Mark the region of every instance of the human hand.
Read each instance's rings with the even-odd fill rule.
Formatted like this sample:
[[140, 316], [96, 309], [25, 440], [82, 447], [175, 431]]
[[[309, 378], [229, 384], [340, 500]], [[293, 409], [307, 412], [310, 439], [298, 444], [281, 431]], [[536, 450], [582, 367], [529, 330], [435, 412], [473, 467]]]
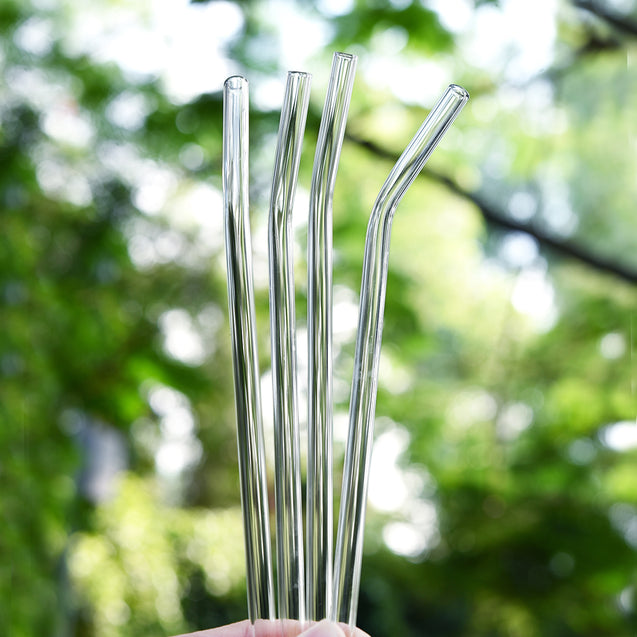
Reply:
[[310, 626], [304, 625], [295, 620], [257, 620], [253, 625], [247, 620], [229, 625], [182, 635], [176, 637], [370, 637], [365, 632], [357, 628], [351, 632], [347, 625], [334, 623], [327, 620], [323, 620]]

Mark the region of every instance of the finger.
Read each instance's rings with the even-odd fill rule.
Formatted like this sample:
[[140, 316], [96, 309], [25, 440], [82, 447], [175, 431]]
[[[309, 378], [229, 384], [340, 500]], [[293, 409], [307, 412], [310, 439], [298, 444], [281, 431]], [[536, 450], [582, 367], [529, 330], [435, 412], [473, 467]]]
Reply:
[[239, 622], [216, 628], [193, 632], [176, 636], [177, 637], [251, 637], [252, 633], [252, 625], [247, 619]]
[[296, 637], [301, 629], [299, 621], [293, 620], [265, 620], [259, 619], [253, 624], [246, 620], [216, 628], [204, 630], [176, 636], [177, 637]]
[[322, 620], [303, 632], [299, 634], [299, 637], [346, 637], [345, 634], [340, 626], [327, 620]]
[[209, 629], [180, 635], [175, 637], [314, 637], [371, 637], [358, 627], [351, 631], [347, 624], [337, 624], [324, 620], [314, 624], [303, 632], [301, 623], [295, 620], [258, 620], [253, 624], [245, 620], [217, 628]]
[[299, 637], [371, 637], [366, 633], [358, 628], [351, 629], [346, 623], [334, 623], [327, 620], [322, 620], [299, 634]]

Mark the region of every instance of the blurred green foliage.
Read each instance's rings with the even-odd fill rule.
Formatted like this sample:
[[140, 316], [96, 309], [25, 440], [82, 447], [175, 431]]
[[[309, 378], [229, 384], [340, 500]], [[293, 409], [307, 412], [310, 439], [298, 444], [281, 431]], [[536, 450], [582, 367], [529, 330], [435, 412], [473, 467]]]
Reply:
[[[217, 11], [220, 45], [209, 66], [245, 73], [254, 88], [251, 114], [253, 233], [262, 370], [269, 369], [265, 217], [286, 52], [302, 24], [315, 45], [305, 64], [316, 78], [301, 171], [300, 212], [307, 194], [323, 95], [333, 49], [353, 51], [361, 58], [334, 201], [337, 465], [339, 477], [353, 350], [353, 331], [366, 222], [375, 196], [396, 157], [433, 104], [432, 89], [451, 80], [467, 87], [473, 98], [404, 201], [394, 224], [377, 413], [377, 437], [358, 623], [374, 636], [629, 636], [637, 630], [637, 515], [634, 348], [637, 260], [635, 109], [637, 89], [634, 3], [558, 3], [537, 36], [552, 32], [551, 56], [530, 70], [520, 60], [529, 41], [512, 15], [521, 2], [453, 2], [452, 15], [442, 2], [264, 3], [199, 2], [179, 11]], [[180, 97], [158, 71], [128, 67], [113, 53], [153, 20], [153, 2], [4, 1], [0, 6], [0, 327], [0, 634], [15, 636], [167, 636], [239, 619], [246, 613], [220, 195], [221, 141], [221, 84]], [[298, 320], [305, 314], [304, 223], [298, 223]], [[157, 51], [141, 38], [137, 50], [151, 67]], [[505, 26], [511, 30], [480, 31], [488, 21]], [[499, 58], [485, 57], [499, 43]]]

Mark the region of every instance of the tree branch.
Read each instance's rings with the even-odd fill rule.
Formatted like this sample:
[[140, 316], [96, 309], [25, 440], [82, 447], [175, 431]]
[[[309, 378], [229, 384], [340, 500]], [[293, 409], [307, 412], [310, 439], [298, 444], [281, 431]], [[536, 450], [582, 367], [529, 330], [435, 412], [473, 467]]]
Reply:
[[594, 0], [573, 0], [573, 5], [578, 8], [582, 9], [591, 13], [609, 24], [618, 30], [628, 35], [637, 36], [637, 23], [624, 15], [611, 11], [607, 8]]
[[[612, 275], [630, 283], [637, 283], [637, 271], [629, 267], [590, 252], [576, 242], [560, 239], [528, 224], [516, 221], [508, 216], [496, 205], [478, 192], [471, 192], [466, 190], [450, 177], [426, 167], [421, 174], [443, 185], [455, 194], [475, 205], [480, 211], [486, 222], [492, 225], [506, 230], [522, 232], [534, 237], [540, 245], [562, 255], [578, 261], [599, 271]], [[398, 159], [396, 155], [372, 141], [347, 133], [346, 138], [357, 145], [366, 149], [378, 157], [394, 162]]]

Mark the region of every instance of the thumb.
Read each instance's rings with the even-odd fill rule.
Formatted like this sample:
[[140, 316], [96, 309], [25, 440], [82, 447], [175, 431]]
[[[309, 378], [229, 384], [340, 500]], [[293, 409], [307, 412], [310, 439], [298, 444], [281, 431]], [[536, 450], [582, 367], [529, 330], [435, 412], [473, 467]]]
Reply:
[[322, 620], [305, 631], [300, 633], [298, 637], [346, 637], [344, 631], [335, 623], [326, 620]]

